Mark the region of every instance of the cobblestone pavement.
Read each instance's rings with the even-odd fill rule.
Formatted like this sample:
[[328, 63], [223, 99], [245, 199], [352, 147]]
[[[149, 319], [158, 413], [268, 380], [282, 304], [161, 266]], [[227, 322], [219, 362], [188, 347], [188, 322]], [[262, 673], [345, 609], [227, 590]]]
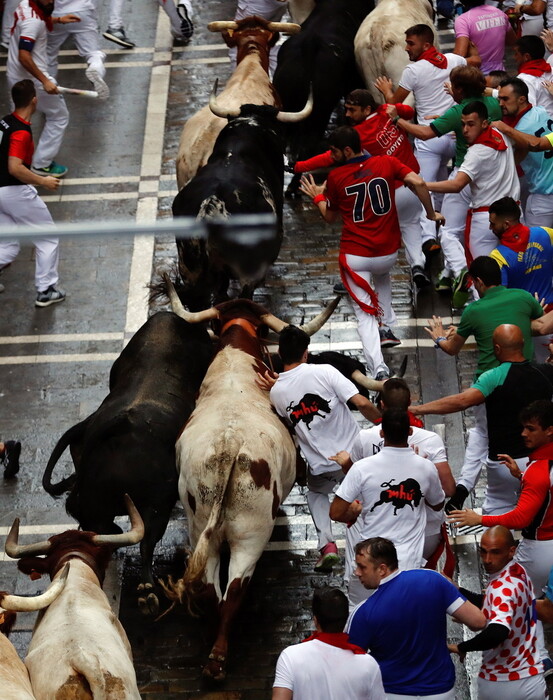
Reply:
[[[0, 297], [0, 438], [19, 437], [23, 440], [22, 471], [17, 481], [0, 483], [0, 534], [5, 535], [15, 515], [22, 517], [22, 539], [48, 536], [70, 524], [61, 501], [52, 502], [42, 491], [40, 483], [44, 465], [56, 440], [64, 431], [94, 410], [106, 394], [109, 368], [125, 342], [145, 318], [143, 283], [149, 281], [153, 258], [153, 276], [173, 262], [176, 248], [171, 237], [160, 237], [155, 243], [114, 238], [62, 242], [61, 278], [69, 293], [67, 303], [40, 311], [32, 310], [32, 248], [26, 244], [16, 264], [2, 276], [7, 290]], [[121, 51], [104, 41], [112, 97], [104, 105], [76, 100], [69, 102], [71, 121], [59, 160], [71, 168], [59, 194], [45, 197], [57, 221], [168, 217], [176, 190], [174, 160], [182, 124], [207, 98], [215, 76], [224, 82], [230, 71], [225, 44], [204, 28], [210, 20], [232, 18], [235, 4], [229, 0], [197, 0], [196, 32], [190, 46], [172, 49], [167, 24], [154, 1], [126, 3], [127, 33], [138, 43], [134, 51]], [[109, 593], [129, 634], [143, 699], [202, 698], [206, 700], [262, 700], [269, 697], [276, 659], [282, 647], [303, 639], [311, 630], [310, 600], [314, 589], [324, 583], [341, 585], [341, 570], [328, 577], [314, 573], [316, 538], [303, 491], [296, 486], [281, 508], [271, 541], [260, 561], [232, 636], [228, 678], [223, 687], [206, 687], [200, 673], [212, 641], [212, 621], [177, 608], [157, 623], [143, 620], [135, 607], [133, 592], [138, 580], [138, 548], [119, 553], [109, 578]], [[297, 323], [317, 312], [330, 297], [337, 274], [338, 228], [324, 225], [308, 201], [286, 202], [284, 219], [285, 235], [281, 256], [255, 298], [283, 318]], [[393, 295], [402, 345], [386, 353], [392, 368], [398, 367], [404, 355], [408, 356], [407, 378], [415, 401], [430, 399], [468, 386], [474, 369], [474, 352], [470, 347], [456, 359], [435, 352], [422, 327], [434, 312], [447, 318], [451, 312], [444, 300], [427, 290], [415, 297], [403, 257], [394, 274]], [[345, 298], [329, 323], [312, 341], [313, 350], [339, 349], [361, 358], [353, 311]], [[161, 577], [182, 574], [186, 555], [186, 522], [179, 504], [156, 554], [156, 574]], [[452, 466], [458, 471], [462, 462], [465, 431], [472, 419], [460, 415], [428, 418], [427, 427], [443, 423]], [[18, 574], [13, 563], [0, 555], [0, 588], [26, 595], [45, 587]], [[460, 582], [475, 589], [482, 585], [474, 544], [458, 549]], [[70, 46], [61, 53], [63, 85], [83, 86], [82, 62]], [[22, 615], [12, 639], [23, 655], [31, 635], [33, 616]], [[473, 658], [469, 667], [458, 669], [457, 697], [462, 700], [474, 694], [469, 685], [478, 661]], [[5, 94], [4, 59], [0, 58], [1, 94]], [[451, 34], [442, 31], [443, 47], [451, 46]], [[103, 2], [101, 24], [105, 28], [107, 3]], [[70, 463], [68, 457], [60, 462], [60, 476]], [[343, 527], [336, 528], [339, 545], [343, 539]], [[458, 637], [459, 629], [451, 627], [451, 639]]]

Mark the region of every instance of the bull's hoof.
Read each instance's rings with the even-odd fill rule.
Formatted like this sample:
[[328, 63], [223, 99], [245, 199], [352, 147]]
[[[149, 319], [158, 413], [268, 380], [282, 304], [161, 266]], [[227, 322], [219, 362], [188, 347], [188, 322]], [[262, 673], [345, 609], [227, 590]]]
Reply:
[[226, 677], [226, 670], [225, 666], [226, 662], [226, 657], [222, 655], [211, 653], [207, 662], [202, 671], [204, 677], [207, 677], [214, 681], [223, 681]]
[[153, 585], [149, 583], [138, 584], [137, 590], [138, 596], [138, 606], [140, 611], [144, 616], [151, 617], [156, 617], [159, 613], [159, 601], [157, 596], [153, 590]]

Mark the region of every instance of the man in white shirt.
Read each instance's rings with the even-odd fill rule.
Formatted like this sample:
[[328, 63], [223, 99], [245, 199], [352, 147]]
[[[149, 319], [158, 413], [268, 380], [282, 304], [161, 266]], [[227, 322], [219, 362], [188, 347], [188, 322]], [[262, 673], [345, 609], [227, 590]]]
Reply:
[[553, 117], [553, 97], [542, 83], [546, 81], [551, 81], [553, 76], [552, 65], [553, 58], [550, 56], [548, 60], [544, 58], [546, 49], [543, 41], [539, 36], [527, 35], [519, 38], [515, 43], [513, 56], [519, 72], [516, 77], [522, 80], [527, 84], [529, 92], [528, 99], [531, 105], [544, 107], [550, 116]]
[[489, 125], [487, 106], [478, 100], [467, 104], [462, 111], [463, 134], [469, 146], [466, 156], [454, 178], [444, 181], [427, 183], [428, 189], [433, 192], [450, 193], [461, 192], [466, 185], [470, 184], [471, 206], [468, 213], [465, 232], [466, 254], [474, 259], [487, 255], [497, 246], [496, 235], [489, 229], [488, 207], [497, 199], [508, 196], [516, 200], [520, 198], [520, 186], [515, 164], [511, 141]]
[[[418, 124], [428, 125], [433, 121], [432, 117], [443, 114], [454, 104], [453, 97], [444, 88], [444, 83], [448, 81], [450, 72], [456, 67], [466, 65], [466, 58], [452, 53], [442, 54], [437, 51], [434, 45], [434, 33], [430, 26], [423, 24], [417, 24], [405, 30], [406, 40], [405, 50], [411, 62], [404, 69], [395, 92], [391, 80], [385, 77], [378, 78], [375, 82], [375, 86], [382, 94], [387, 104], [402, 103], [412, 93], [414, 98]], [[421, 176], [428, 182], [448, 178], [447, 165], [455, 154], [456, 142], [450, 133], [430, 140], [414, 139], [415, 155], [419, 163]], [[423, 251], [427, 255], [440, 250], [436, 242], [436, 227], [423, 216], [420, 221], [423, 228]], [[440, 211], [442, 196], [433, 197], [435, 209]]]
[[[422, 564], [427, 513], [426, 504], [436, 511], [442, 510], [445, 497], [435, 465], [427, 459], [416, 454], [408, 444], [410, 427], [408, 414], [402, 409], [393, 408], [383, 412], [382, 423], [384, 445], [380, 452], [354, 463], [338, 489], [330, 510], [330, 517], [334, 520], [348, 523], [355, 522], [360, 515], [359, 538], [363, 540], [373, 537], [384, 536], [393, 542], [397, 550], [400, 569], [419, 568]], [[348, 596], [351, 604], [353, 594], [358, 602], [368, 595], [357, 591], [352, 579], [349, 586], [351, 592]]]
[[348, 616], [348, 604], [345, 595], [337, 588], [324, 587], [315, 591], [312, 604], [313, 618], [317, 631], [301, 643], [288, 647], [281, 653], [277, 662], [272, 700], [335, 700], [340, 697], [349, 700], [386, 700], [380, 670], [374, 658], [358, 647], [349, 643], [347, 634], [343, 632]]
[[344, 473], [328, 458], [346, 445], [349, 450], [359, 431], [359, 426], [346, 405], [350, 400], [368, 420], [373, 421], [381, 415], [371, 402], [360, 394], [354, 384], [332, 366], [307, 364], [309, 337], [302, 329], [289, 325], [279, 334], [279, 353], [285, 366], [270, 391], [270, 399], [276, 411], [293, 428], [301, 450], [308, 465], [308, 490], [307, 499], [318, 537], [318, 545], [321, 555], [315, 566], [316, 571], [330, 571], [339, 560], [337, 548], [334, 540], [329, 513], [329, 496], [344, 477]]

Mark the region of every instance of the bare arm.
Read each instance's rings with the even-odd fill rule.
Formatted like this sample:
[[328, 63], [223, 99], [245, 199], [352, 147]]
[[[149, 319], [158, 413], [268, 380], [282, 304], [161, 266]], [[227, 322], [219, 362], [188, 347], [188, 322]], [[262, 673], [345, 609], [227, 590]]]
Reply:
[[346, 450], [341, 450], [335, 455], [327, 457], [329, 460], [334, 461], [340, 466], [345, 473], [347, 473], [353, 464], [350, 454]]
[[527, 14], [533, 16], [537, 16], [542, 15], [545, 11], [547, 4], [544, 0], [533, 0], [531, 4], [526, 5], [521, 3], [515, 5], [514, 9], [521, 13]]
[[454, 326], [450, 326], [447, 333], [443, 327], [441, 317], [434, 315], [429, 321], [429, 328], [424, 329], [434, 341], [439, 341], [439, 348], [450, 355], [457, 355], [466, 341], [466, 338], [458, 334]]
[[330, 507], [329, 515], [331, 519], [338, 522], [352, 523], [356, 521], [362, 510], [362, 505], [358, 500], [349, 503], [336, 495]]
[[[312, 198], [325, 193], [326, 188], [326, 181], [321, 185], [316, 184], [312, 175], [308, 174], [301, 177], [299, 190]], [[334, 223], [339, 217], [339, 212], [329, 210], [326, 200], [321, 200], [315, 204], [324, 220], [328, 223]]]
[[464, 36], [459, 36], [461, 37], [456, 37], [454, 46], [453, 53], [459, 55], [463, 57], [467, 57], [469, 53], [470, 41], [468, 37]]
[[278, 687], [273, 687], [272, 694], [272, 700], [293, 700], [293, 694], [292, 690], [286, 688]]
[[59, 92], [55, 83], [39, 69], [34, 60], [30, 51], [22, 49], [20, 49], [18, 55], [19, 61], [23, 68], [31, 74], [35, 78], [42, 83], [45, 91], [49, 94], [55, 94]]
[[355, 394], [350, 400], [362, 414], [365, 418], [373, 423], [378, 420], [381, 416], [380, 412], [374, 404], [365, 397], [360, 394]]
[[530, 151], [537, 152], [541, 151], [552, 150], [553, 146], [545, 136], [538, 137], [531, 134], [527, 134], [517, 130], [500, 121], [492, 122], [492, 127], [495, 128], [512, 139], [517, 148], [526, 149]]
[[453, 614], [452, 616], [455, 620], [464, 624], [473, 631], [477, 631], [483, 629], [486, 625], [487, 621], [481, 610], [472, 603], [466, 600]]
[[449, 463], [447, 461], [434, 464], [438, 472], [439, 479], [445, 494], [447, 497], [451, 497], [455, 493], [456, 485]]
[[[471, 387], [463, 392], [445, 397], [420, 405], [414, 405], [409, 408], [414, 415], [422, 415], [433, 414], [444, 415], [465, 410], [469, 407], [482, 404], [485, 400], [484, 395], [477, 389]], [[441, 346], [447, 341], [442, 341]]]
[[544, 622], [549, 623], [553, 623], [553, 603], [547, 598], [536, 600], [536, 607], [538, 619]]
[[26, 167], [20, 158], [13, 156], [9, 156], [8, 161], [8, 168], [9, 174], [26, 184], [37, 186], [42, 186], [50, 190], [56, 190], [60, 185], [60, 181], [57, 177], [48, 176], [44, 177], [39, 175], [35, 175], [30, 169]]
[[445, 218], [440, 213], [435, 211], [432, 202], [429, 191], [426, 184], [422, 178], [414, 172], [409, 172], [404, 180], [405, 184], [411, 189], [413, 190], [421, 202], [426, 212], [426, 215], [429, 220], [441, 223], [445, 223]]
[[396, 125], [415, 137], [424, 140], [428, 140], [437, 137], [437, 135], [430, 126], [426, 125], [416, 124], [400, 118], [396, 123]]
[[532, 320], [531, 325], [532, 335], [545, 335], [553, 332], [553, 311], [550, 311], [539, 318]]
[[459, 193], [465, 186], [471, 182], [471, 178], [465, 173], [459, 170], [453, 179], [436, 182], [426, 182], [429, 191], [439, 193]]
[[393, 84], [391, 80], [385, 76], [381, 76], [375, 80], [374, 85], [382, 94], [386, 103], [390, 104], [394, 104], [402, 103], [408, 96], [412, 92], [402, 87], [398, 86], [394, 93], [393, 88]]

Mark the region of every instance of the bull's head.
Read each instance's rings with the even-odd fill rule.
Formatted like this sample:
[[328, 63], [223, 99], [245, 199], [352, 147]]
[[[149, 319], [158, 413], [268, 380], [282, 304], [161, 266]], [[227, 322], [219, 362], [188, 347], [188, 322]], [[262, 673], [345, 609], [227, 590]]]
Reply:
[[19, 532], [19, 518], [15, 519], [5, 543], [5, 551], [10, 557], [20, 559], [18, 566], [20, 570], [32, 576], [47, 573], [52, 579], [68, 560], [75, 558], [81, 559], [93, 569], [101, 582], [113, 551], [118, 548], [138, 543], [144, 537], [144, 525], [141, 517], [129, 496], [125, 494], [125, 500], [132, 528], [126, 533], [103, 535], [75, 530], [70, 530], [52, 537], [45, 541], [27, 545], [18, 544]]
[[[293, 112], [277, 111], [276, 118], [279, 122], [286, 123], [293, 123], [301, 121], [305, 119], [311, 114], [313, 106], [313, 98], [312, 89], [311, 89], [306, 103], [303, 109], [297, 112]], [[231, 119], [241, 116], [241, 108], [234, 110], [226, 109], [218, 106], [216, 97], [218, 86], [218, 80], [216, 78], [212, 92], [210, 96], [209, 105], [210, 109], [214, 115], [226, 119]]]
[[[189, 312], [184, 308], [170, 279], [165, 274], [164, 278], [173, 312], [189, 323], [198, 323], [213, 320], [220, 320], [222, 315], [230, 307], [234, 307], [238, 304], [247, 305], [250, 311], [247, 315], [248, 322], [253, 322], [256, 327], [263, 324], [278, 334], [290, 324], [280, 319], [267, 311], [263, 307], [248, 300], [241, 299], [221, 304], [198, 312]], [[339, 304], [340, 296], [336, 296], [328, 306], [313, 319], [300, 327], [310, 336], [319, 331]]]

